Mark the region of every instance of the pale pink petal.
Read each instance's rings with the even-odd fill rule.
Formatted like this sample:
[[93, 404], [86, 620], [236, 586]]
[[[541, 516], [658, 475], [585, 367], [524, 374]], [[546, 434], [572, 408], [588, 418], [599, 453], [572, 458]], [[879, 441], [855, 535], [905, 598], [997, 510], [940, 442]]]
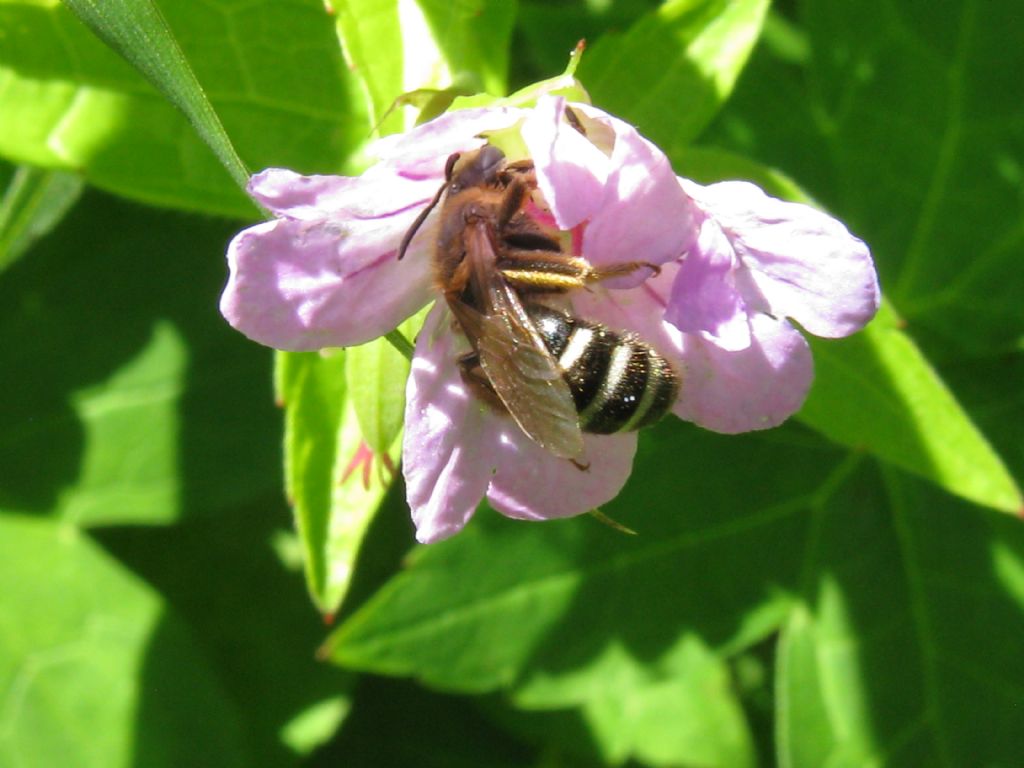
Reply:
[[749, 310], [735, 283], [735, 273], [738, 266], [731, 244], [715, 221], [709, 217], [702, 222], [698, 241], [681, 263], [673, 284], [664, 318], [683, 332], [697, 334], [723, 349], [733, 351], [746, 349], [751, 343], [748, 315]]
[[803, 336], [786, 321], [756, 314], [751, 320], [753, 336], [751, 345], [745, 350], [728, 352], [696, 336], [686, 336], [682, 359], [685, 369], [680, 396], [674, 411], [680, 417], [717, 432], [734, 433], [770, 428], [780, 424], [801, 407], [813, 379], [813, 362], [809, 348]]
[[568, 460], [555, 458], [531, 440], [509, 420], [504, 420], [495, 475], [491, 481], [487, 497], [492, 506], [504, 515], [518, 519], [541, 520], [568, 517], [584, 513], [609, 501], [617, 495], [629, 477], [636, 449], [636, 432], [608, 435], [585, 435], [586, 458], [590, 466], [583, 471]]
[[544, 96], [524, 122], [521, 133], [535, 166], [538, 186], [559, 228], [570, 230], [594, 214], [603, 202], [610, 165], [608, 157], [564, 118], [565, 100], [561, 97]]
[[397, 262], [397, 249], [408, 228], [441, 186], [447, 155], [481, 146], [480, 131], [504, 128], [522, 118], [522, 110], [501, 108], [466, 110], [446, 115], [392, 140], [378, 142], [375, 149], [383, 160], [358, 177], [304, 176], [282, 169], [269, 169], [251, 178], [249, 187], [252, 197], [281, 218], [245, 230], [232, 241], [228, 255], [230, 274], [221, 302], [221, 311], [235, 328], [260, 343], [286, 350], [304, 350], [358, 344], [385, 334], [421, 307], [432, 297], [430, 254], [436, 230], [436, 212], [423, 225], [401, 263]]
[[403, 466], [408, 498], [419, 541], [429, 543], [454, 535], [467, 523], [485, 493], [496, 510], [510, 517], [537, 520], [573, 516], [612, 500], [628, 478], [636, 445], [636, 433], [607, 436], [584, 436], [590, 468], [582, 470], [567, 460], [555, 458], [525, 435], [510, 417], [492, 410], [467, 389], [456, 364], [456, 336], [449, 332], [450, 314], [440, 305], [432, 310], [419, 336], [407, 389], [406, 421], [403, 451]]
[[[320, 195], [333, 194], [336, 200], [350, 201], [353, 207], [326, 218], [282, 218], [251, 227], [235, 237], [228, 249], [229, 279], [221, 300], [221, 312], [235, 328], [256, 341], [283, 350], [304, 350], [359, 344], [385, 334], [428, 302], [432, 296], [430, 254], [432, 222], [400, 263], [397, 259], [397, 246], [421, 207], [403, 207], [404, 201], [388, 197], [389, 185], [378, 185], [360, 178], [361, 184], [340, 184], [337, 189], [316, 179]], [[301, 209], [296, 197], [288, 200], [293, 209]]]
[[469, 393], [455, 364], [454, 336], [445, 325], [452, 321], [446, 308], [437, 304], [430, 313], [419, 335], [406, 392], [405, 430], [403, 444], [403, 467], [408, 499], [419, 541], [427, 544], [456, 534], [474, 513], [487, 488], [497, 461], [498, 430], [497, 417]]
[[256, 174], [249, 180], [248, 189], [251, 196], [269, 210], [279, 216], [308, 221], [357, 219], [374, 220], [408, 209], [420, 208], [433, 198], [444, 179], [444, 159], [432, 177], [407, 178], [391, 170], [384, 170], [375, 166], [359, 177], [321, 175], [305, 176], [286, 169], [270, 168]]
[[738, 257], [749, 271], [749, 279], [767, 302], [772, 315], [793, 318], [811, 333], [825, 337], [846, 336], [863, 327], [873, 316], [879, 306], [879, 290], [876, 273], [867, 247], [837, 220], [811, 207], [770, 197], [754, 185], [746, 182], [723, 182], [700, 189], [690, 184], [699, 203], [720, 225], [732, 243]]
[[672, 266], [637, 289], [602, 291], [578, 294], [573, 298], [574, 311], [581, 316], [603, 323], [614, 330], [632, 330], [667, 358], [681, 376], [680, 396], [673, 410], [678, 416], [717, 432], [732, 433], [768, 428], [780, 424], [802, 405], [813, 378], [813, 364], [808, 345], [800, 333], [785, 321], [755, 314], [751, 320], [751, 344], [747, 349], [729, 352], [697, 335], [685, 334], [661, 319], [675, 274]]
[[[599, 209], [592, 217], [584, 232], [582, 255], [595, 265], [602, 266], [632, 261], [643, 261], [660, 264], [676, 260], [691, 246], [697, 236], [696, 213], [693, 202], [680, 185], [665, 155], [654, 145], [642, 137], [632, 125], [586, 105], [573, 105], [573, 108], [611, 129], [615, 136], [610, 161], [612, 170], [608, 177], [603, 201]], [[648, 276], [639, 272], [633, 276], [609, 282], [612, 287], [633, 287]]]
[[392, 135], [376, 141], [368, 147], [367, 154], [380, 159], [379, 169], [396, 169], [407, 178], [441, 178], [447, 159], [452, 153], [469, 151], [482, 145], [485, 141], [480, 134], [509, 127], [526, 116], [526, 110], [509, 107], [489, 107], [460, 110], [446, 113], [405, 133]]

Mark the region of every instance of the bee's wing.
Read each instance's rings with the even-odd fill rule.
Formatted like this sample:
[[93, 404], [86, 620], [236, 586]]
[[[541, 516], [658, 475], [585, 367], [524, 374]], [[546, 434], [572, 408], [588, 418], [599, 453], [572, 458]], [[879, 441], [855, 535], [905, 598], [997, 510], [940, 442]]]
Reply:
[[[483, 369], [496, 394], [525, 433], [541, 446], [559, 457], [577, 459], [583, 458], [584, 446], [576, 409], [569, 387], [556, 360], [548, 350], [516, 293], [501, 276], [494, 265], [495, 257], [488, 227], [482, 223], [466, 227], [467, 258], [471, 260], [469, 280], [483, 312], [464, 306], [454, 311], [457, 317], [475, 338], [475, 345]], [[475, 316], [462, 320], [463, 313]]]

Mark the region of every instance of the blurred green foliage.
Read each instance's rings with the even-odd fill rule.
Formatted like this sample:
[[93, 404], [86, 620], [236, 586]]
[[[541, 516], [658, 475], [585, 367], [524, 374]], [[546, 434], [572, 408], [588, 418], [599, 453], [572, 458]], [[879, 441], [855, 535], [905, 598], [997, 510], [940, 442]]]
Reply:
[[[54, 1], [0, 0], [0, 179], [8, 190], [0, 207], [0, 734], [0, 766], [546, 765], [1018, 765], [1023, 749], [1024, 538], [1018, 480], [1024, 476], [1024, 183], [1024, 22], [1011, 0], [933, 5], [907, 0], [850, 4], [630, 0], [402, 2], [396, 0], [157, 3], [182, 61], [139, 74]], [[771, 432], [724, 438], [673, 420], [643, 434], [633, 479], [605, 512], [640, 533], [630, 538], [587, 518], [528, 526], [483, 510], [460, 536], [416, 549], [400, 482], [392, 484], [379, 455], [394, 442], [403, 363], [383, 348], [323, 356], [273, 356], [230, 330], [217, 312], [226, 241], [256, 213], [183, 114], [211, 103], [244, 164], [336, 174], [362, 167], [361, 150], [393, 98], [406, 89], [450, 86], [500, 95], [559, 72], [580, 37], [590, 44], [577, 73], [598, 105], [636, 123], [669, 152], [678, 171], [704, 181], [742, 176], [826, 206], [872, 246], [890, 305], [869, 332], [843, 342], [815, 343], [819, 381], [799, 419]], [[375, 444], [374, 483], [338, 486], [361, 435]], [[76, 4], [130, 17], [151, 0]], [[304, 592], [335, 622], [326, 628]]]

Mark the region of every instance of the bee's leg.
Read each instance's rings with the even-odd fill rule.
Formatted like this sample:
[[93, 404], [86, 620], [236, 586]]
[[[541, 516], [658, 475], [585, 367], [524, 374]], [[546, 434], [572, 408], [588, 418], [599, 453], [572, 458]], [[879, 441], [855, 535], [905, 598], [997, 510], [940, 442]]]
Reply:
[[528, 250], [510, 249], [505, 251], [497, 261], [497, 267], [503, 278], [514, 288], [523, 294], [563, 293], [570, 290], [583, 287], [587, 283], [583, 278], [590, 269], [583, 260], [567, 256], [557, 250]]
[[591, 267], [583, 278], [586, 283], [598, 282], [631, 274], [639, 269], [649, 269], [653, 272], [649, 277], [654, 277], [661, 273], [661, 266], [649, 262], [641, 261], [631, 261], [595, 268]]
[[583, 471], [589, 471], [590, 466], [590, 462], [585, 463], [581, 463], [573, 459], [568, 459], [578, 470]]
[[499, 232], [504, 232], [513, 218], [522, 208], [531, 190], [528, 184], [518, 175], [511, 178], [502, 198], [497, 216], [497, 227]]
[[518, 290], [525, 293], [558, 293], [584, 287], [590, 284], [631, 274], [637, 270], [646, 269], [651, 271], [651, 278], [661, 272], [659, 265], [642, 261], [634, 261], [594, 268], [583, 258], [568, 255], [555, 248], [536, 248], [508, 247], [501, 254], [497, 262], [497, 267], [506, 281]]
[[521, 160], [510, 163], [507, 163], [503, 169], [499, 172], [498, 179], [500, 183], [506, 187], [511, 184], [514, 180], [518, 179], [523, 181], [532, 189], [536, 188], [536, 178], [533, 160]]

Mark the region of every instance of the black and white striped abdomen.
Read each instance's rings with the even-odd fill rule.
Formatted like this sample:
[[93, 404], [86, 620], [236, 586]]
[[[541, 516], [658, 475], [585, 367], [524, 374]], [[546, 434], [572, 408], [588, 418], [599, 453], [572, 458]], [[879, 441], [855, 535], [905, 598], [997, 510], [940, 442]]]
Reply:
[[679, 389], [679, 377], [663, 357], [634, 335], [617, 333], [598, 323], [591, 322], [538, 304], [530, 304], [526, 309], [551, 353], [557, 359], [572, 393], [582, 430], [590, 433], [607, 434], [638, 429], [657, 422], [674, 405]]

